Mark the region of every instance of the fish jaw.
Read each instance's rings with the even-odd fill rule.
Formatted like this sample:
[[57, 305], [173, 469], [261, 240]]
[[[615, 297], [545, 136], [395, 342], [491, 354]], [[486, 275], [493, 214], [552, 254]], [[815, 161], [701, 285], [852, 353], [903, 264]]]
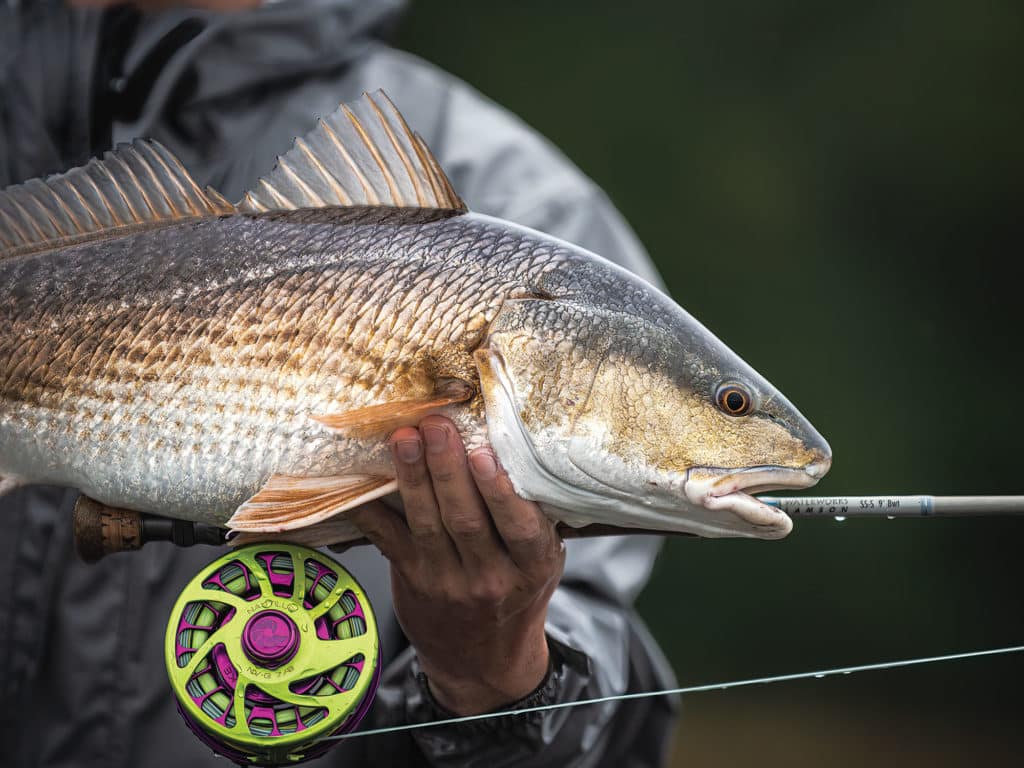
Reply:
[[788, 515], [758, 500], [746, 491], [760, 492], [782, 488], [805, 488], [815, 484], [831, 465], [831, 455], [824, 454], [801, 469], [765, 466], [738, 469], [692, 468], [684, 472], [667, 473], [641, 495], [625, 489], [630, 469], [614, 456], [605, 454], [601, 473], [584, 470], [572, 456], [598, 449], [589, 440], [571, 437], [554, 428], [532, 436], [528, 431], [515, 404], [514, 385], [505, 371], [501, 356], [492, 350], [480, 350], [476, 356], [486, 403], [488, 439], [520, 496], [538, 502], [549, 517], [575, 527], [594, 524], [692, 534], [705, 537], [784, 538], [793, 528]]
[[[738, 535], [734, 532], [745, 528], [758, 538], [775, 539], [786, 537], [792, 530], [792, 520], [782, 511], [759, 500], [752, 494], [783, 489], [803, 489], [813, 486], [829, 469], [831, 461], [830, 457], [824, 457], [800, 469], [766, 466], [732, 470], [713, 468], [693, 468], [687, 474], [684, 490], [689, 502], [724, 518], [720, 535]], [[723, 515], [733, 515], [731, 519]]]

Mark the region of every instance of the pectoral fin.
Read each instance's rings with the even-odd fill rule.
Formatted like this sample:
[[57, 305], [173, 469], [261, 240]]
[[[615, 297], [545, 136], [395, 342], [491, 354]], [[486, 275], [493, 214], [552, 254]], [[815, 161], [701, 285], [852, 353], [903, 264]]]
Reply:
[[276, 533], [312, 526], [350, 509], [397, 490], [397, 481], [386, 477], [362, 474], [320, 477], [309, 477], [280, 474], [274, 474], [254, 496], [240, 506], [227, 524], [232, 531], [267, 533]]
[[339, 544], [363, 539], [363, 534], [349, 521], [342, 514], [306, 527], [298, 529], [272, 533], [254, 532], [246, 531], [231, 537], [229, 542], [230, 546], [242, 546], [269, 541], [293, 543], [309, 547], [318, 547]]
[[470, 400], [476, 394], [473, 386], [459, 379], [452, 379], [440, 385], [429, 395], [419, 398], [394, 401], [329, 415], [315, 415], [311, 418], [332, 430], [354, 437], [369, 437], [390, 432], [402, 426], [414, 425], [427, 415], [445, 406]]

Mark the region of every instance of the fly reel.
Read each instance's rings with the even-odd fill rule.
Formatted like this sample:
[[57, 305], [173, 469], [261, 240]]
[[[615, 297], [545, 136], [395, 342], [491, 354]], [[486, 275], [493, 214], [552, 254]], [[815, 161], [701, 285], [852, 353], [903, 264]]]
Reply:
[[193, 578], [176, 601], [166, 632], [165, 659], [178, 710], [191, 730], [215, 752], [243, 766], [292, 764], [322, 755], [334, 741], [319, 741], [324, 737], [353, 730], [369, 708], [379, 680], [379, 641], [376, 623], [367, 596], [355, 579], [336, 562], [314, 550], [291, 544], [266, 543], [240, 548], [216, 560]]

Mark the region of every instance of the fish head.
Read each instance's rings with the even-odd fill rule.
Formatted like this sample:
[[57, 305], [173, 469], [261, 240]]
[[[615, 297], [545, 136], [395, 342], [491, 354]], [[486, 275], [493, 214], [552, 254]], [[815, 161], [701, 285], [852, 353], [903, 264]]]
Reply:
[[575, 527], [595, 523], [715, 536], [782, 538], [793, 525], [787, 514], [758, 500], [751, 494], [782, 488], [806, 488], [817, 482], [831, 466], [831, 451], [826, 441], [781, 393], [680, 307], [658, 293], [648, 317], [618, 305], [602, 306], [576, 299], [524, 299], [505, 302], [476, 357], [486, 406], [489, 438], [519, 494], [541, 503], [553, 516]]

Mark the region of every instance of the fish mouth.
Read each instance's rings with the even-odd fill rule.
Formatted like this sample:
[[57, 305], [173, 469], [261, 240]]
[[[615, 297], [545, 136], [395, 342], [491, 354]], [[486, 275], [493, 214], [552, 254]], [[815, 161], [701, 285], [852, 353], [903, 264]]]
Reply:
[[715, 468], [693, 468], [688, 472], [684, 487], [685, 494], [691, 503], [714, 513], [723, 527], [723, 533], [753, 534], [759, 538], [784, 538], [792, 529], [792, 520], [784, 512], [757, 499], [753, 494], [782, 489], [800, 489], [810, 487], [817, 483], [829, 469], [832, 460], [824, 458], [800, 468], [790, 468], [770, 465], [745, 468], [740, 470]]

